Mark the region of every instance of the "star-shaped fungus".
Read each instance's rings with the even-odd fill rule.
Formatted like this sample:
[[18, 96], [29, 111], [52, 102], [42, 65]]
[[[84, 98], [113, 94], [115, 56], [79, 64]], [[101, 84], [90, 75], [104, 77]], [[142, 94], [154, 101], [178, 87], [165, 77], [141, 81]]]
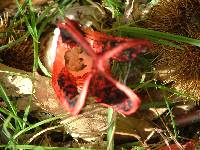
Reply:
[[140, 39], [134, 39], [117, 37], [109, 36], [104, 33], [93, 31], [88, 28], [86, 29], [80, 26], [77, 22], [67, 19], [66, 18], [65, 24], [60, 23], [55, 31], [56, 31], [58, 36], [57, 40], [56, 55], [53, 65], [52, 78], [52, 84], [56, 94], [60, 102], [67, 111], [74, 115], [79, 113], [84, 105], [85, 101], [88, 97], [93, 97], [96, 102], [100, 103], [104, 106], [111, 107], [122, 114], [129, 115], [135, 112], [139, 108], [140, 104], [140, 98], [135, 94], [133, 90], [113, 78], [110, 69], [110, 62], [113, 58], [118, 61], [129, 61], [135, 58], [144, 48], [151, 45], [148, 40]]

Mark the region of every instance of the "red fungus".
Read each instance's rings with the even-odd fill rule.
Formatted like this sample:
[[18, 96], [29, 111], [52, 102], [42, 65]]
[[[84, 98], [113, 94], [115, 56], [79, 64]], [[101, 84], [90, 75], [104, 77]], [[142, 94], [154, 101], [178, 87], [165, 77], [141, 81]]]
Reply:
[[[121, 83], [113, 78], [110, 69], [110, 60], [115, 59], [119, 61], [129, 61], [135, 58], [138, 53], [140, 53], [145, 46], [150, 46], [150, 44], [147, 40], [141, 39], [137, 39], [125, 38], [109, 36], [104, 33], [96, 32], [89, 29], [84, 29], [80, 28], [78, 23], [68, 19], [67, 18], [65, 24], [58, 24], [58, 28], [60, 29], [61, 33], [59, 37], [56, 52], [56, 57], [53, 66], [52, 81], [53, 87], [57, 96], [60, 102], [67, 111], [74, 115], [79, 113], [84, 105], [88, 96], [94, 97], [95, 101], [100, 103], [104, 106], [111, 107], [117, 111], [126, 115], [129, 115], [133, 113], [139, 108], [140, 104], [140, 100], [138, 96], [129, 88], [125, 85]], [[79, 87], [81, 90], [80, 92]]]

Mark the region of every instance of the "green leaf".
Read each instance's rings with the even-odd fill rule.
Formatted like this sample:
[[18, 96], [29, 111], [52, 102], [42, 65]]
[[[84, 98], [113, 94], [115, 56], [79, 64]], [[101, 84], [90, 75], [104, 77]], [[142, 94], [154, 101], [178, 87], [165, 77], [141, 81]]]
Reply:
[[195, 39], [173, 34], [161, 32], [148, 29], [137, 27], [132, 27], [125, 25], [124, 26], [120, 26], [113, 30], [118, 30], [124, 32], [128, 32], [128, 33], [133, 35], [134, 36], [145, 36], [145, 37], [150, 39], [150, 41], [153, 37], [155, 41], [155, 37], [156, 38], [160, 40], [161, 39], [170, 40], [175, 41], [182, 42], [196, 46], [200, 47], [200, 40]]
[[114, 112], [112, 108], [108, 108], [108, 124], [110, 124], [110, 125], [107, 132], [107, 137], [108, 145], [107, 150], [114, 150], [114, 139], [115, 125], [115, 121], [113, 119], [113, 114]]
[[117, 16], [122, 15], [121, 11], [123, 4], [123, 3], [117, 0], [103, 0], [104, 5], [112, 12], [113, 16]]
[[46, 76], [51, 77], [51, 73], [49, 73], [49, 72], [44, 66], [38, 57], [38, 62], [39, 66], [42, 71]]
[[6, 92], [1, 84], [0, 85], [0, 97], [2, 97], [8, 108], [16, 117], [17, 115], [17, 111], [15, 110], [17, 110], [8, 97], [6, 93]]

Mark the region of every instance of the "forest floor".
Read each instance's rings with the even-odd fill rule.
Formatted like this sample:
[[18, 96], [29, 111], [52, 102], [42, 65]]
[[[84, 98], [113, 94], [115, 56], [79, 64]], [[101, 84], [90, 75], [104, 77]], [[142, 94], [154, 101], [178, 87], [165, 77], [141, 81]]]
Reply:
[[[20, 0], [0, 1], [0, 137], [0, 149], [68, 149], [72, 150], [79, 149], [117, 149], [124, 150], [128, 149], [177, 150], [191, 150], [200, 149], [200, 110], [199, 106], [200, 94], [200, 15], [200, 0], [125, 0], [50, 0]], [[89, 82], [90, 76], [92, 80]]]

